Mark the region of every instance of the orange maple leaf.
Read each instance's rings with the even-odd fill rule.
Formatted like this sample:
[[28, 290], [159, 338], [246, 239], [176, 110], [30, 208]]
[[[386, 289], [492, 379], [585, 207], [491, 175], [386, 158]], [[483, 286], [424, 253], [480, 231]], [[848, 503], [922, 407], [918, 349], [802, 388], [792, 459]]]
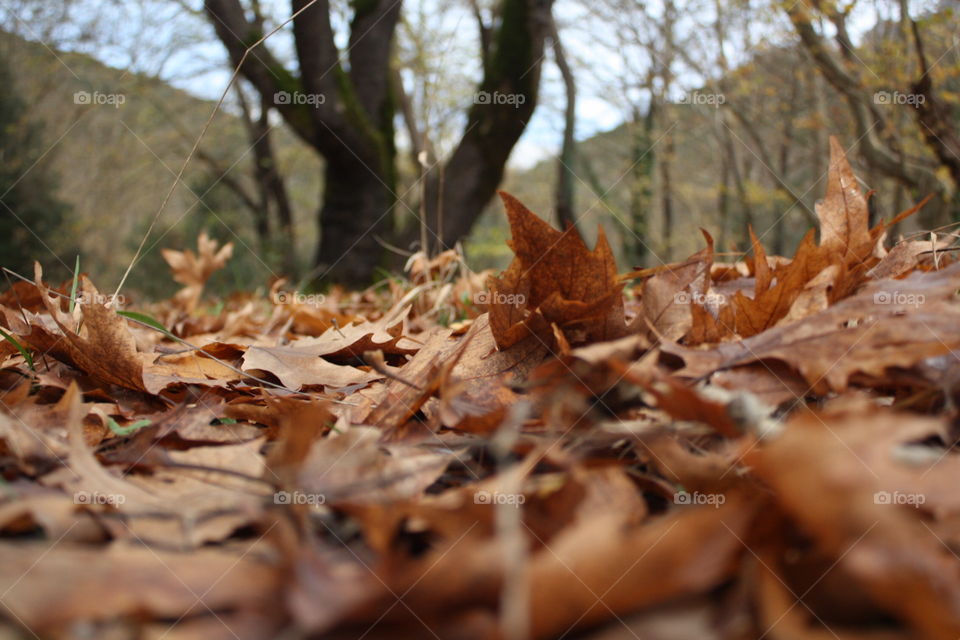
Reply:
[[511, 227], [512, 238], [509, 244], [516, 255], [508, 268], [499, 278], [491, 277], [489, 296], [490, 325], [498, 347], [503, 350], [531, 335], [544, 336], [545, 342], [553, 339], [552, 326], [556, 326], [570, 342], [584, 342], [617, 338], [625, 333], [622, 286], [618, 281], [615, 260], [601, 227], [595, 249], [589, 250], [574, 227], [559, 232], [530, 211], [514, 197], [504, 192], [500, 192]]

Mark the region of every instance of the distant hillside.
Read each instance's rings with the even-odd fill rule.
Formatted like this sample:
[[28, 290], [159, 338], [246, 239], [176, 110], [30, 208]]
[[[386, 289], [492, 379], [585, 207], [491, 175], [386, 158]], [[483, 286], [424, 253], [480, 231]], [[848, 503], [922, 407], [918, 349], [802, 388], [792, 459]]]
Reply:
[[[195, 98], [160, 81], [103, 65], [87, 55], [51, 51], [45, 46], [0, 33], [0, 54], [8, 59], [15, 75], [15, 88], [30, 106], [30, 119], [41, 124], [47, 153], [43, 161], [59, 178], [59, 197], [73, 207], [71, 223], [60, 238], [44, 238], [55, 254], [68, 237], [81, 244], [82, 266], [104, 288], [116, 285], [200, 130], [214, 107], [214, 103]], [[151, 295], [166, 294], [173, 283], [156, 275], [167, 270], [159, 254], [160, 247], [193, 247], [199, 229], [206, 229], [214, 236], [237, 245], [230, 272], [221, 277], [220, 287], [249, 287], [265, 282], [270, 272], [254, 253], [256, 245], [250, 213], [240, 205], [238, 198], [224, 185], [209, 165], [195, 158], [149, 239], [148, 251], [132, 277], [130, 291], [144, 290]], [[320, 190], [318, 159], [280, 125], [273, 135], [283, 175], [287, 177], [299, 230], [298, 255], [307, 263], [315, 245], [315, 214]], [[235, 179], [245, 181], [251, 161], [246, 133], [239, 119], [227, 113], [219, 113], [200, 147]], [[61, 261], [72, 269], [75, 255], [47, 255], [36, 257], [51, 267]], [[202, 203], [190, 190], [202, 196]]]

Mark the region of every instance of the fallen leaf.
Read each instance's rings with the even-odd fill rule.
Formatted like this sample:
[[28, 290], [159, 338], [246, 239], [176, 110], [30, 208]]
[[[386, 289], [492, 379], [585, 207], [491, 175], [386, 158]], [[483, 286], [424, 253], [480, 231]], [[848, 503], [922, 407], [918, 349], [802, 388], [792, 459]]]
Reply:
[[276, 376], [285, 387], [292, 390], [299, 390], [305, 387], [321, 386], [329, 390], [336, 389], [358, 384], [364, 384], [385, 377], [374, 371], [365, 371], [356, 367], [336, 364], [318, 356], [312, 354], [310, 349], [302, 350], [291, 347], [250, 347], [244, 355], [241, 368], [246, 372], [266, 371]]
[[960, 266], [954, 265], [941, 271], [929, 273], [915, 273], [907, 279], [872, 283], [859, 294], [832, 306], [824, 311], [788, 325], [778, 326], [743, 341], [725, 343], [710, 349], [688, 349], [675, 344], [663, 344], [664, 351], [682, 358], [686, 365], [678, 374], [691, 377], [700, 377], [721, 369], [772, 359], [787, 363], [801, 374], [812, 389], [844, 391], [851, 376], [857, 372], [879, 378], [891, 367], [909, 368], [926, 359], [960, 348], [960, 337], [953, 329], [960, 315], [956, 294], [960, 277]]
[[816, 213], [820, 223], [820, 246], [832, 253], [838, 253], [846, 262], [861, 261], [871, 251], [874, 240], [870, 232], [867, 201], [860, 189], [857, 179], [850, 166], [843, 149], [835, 137], [830, 135], [830, 160], [827, 178], [827, 190], [825, 198], [815, 206]]
[[669, 266], [644, 282], [642, 291], [643, 317], [651, 331], [667, 340], [676, 341], [684, 337], [693, 325], [692, 307], [704, 303], [710, 284], [710, 273], [714, 251], [712, 238], [703, 231], [708, 246], [679, 265]]
[[490, 325], [499, 348], [506, 349], [529, 335], [549, 336], [549, 325], [555, 324], [565, 331], [574, 331], [578, 342], [610, 339], [622, 336], [625, 332], [621, 294], [622, 286], [618, 283], [616, 265], [601, 227], [595, 249], [589, 251], [573, 226], [562, 232], [554, 229], [505, 192], [500, 192], [511, 227], [512, 237], [510, 245], [516, 255], [507, 270], [498, 278], [491, 278], [489, 296]]
[[189, 314], [196, 309], [207, 281], [218, 270], [224, 267], [233, 254], [233, 243], [227, 243], [218, 249], [219, 243], [214, 239], [209, 238], [205, 232], [200, 232], [197, 241], [197, 254], [188, 249], [182, 252], [169, 249], [161, 249], [162, 255], [169, 265], [173, 273], [174, 280], [185, 286], [173, 297], [183, 311]]

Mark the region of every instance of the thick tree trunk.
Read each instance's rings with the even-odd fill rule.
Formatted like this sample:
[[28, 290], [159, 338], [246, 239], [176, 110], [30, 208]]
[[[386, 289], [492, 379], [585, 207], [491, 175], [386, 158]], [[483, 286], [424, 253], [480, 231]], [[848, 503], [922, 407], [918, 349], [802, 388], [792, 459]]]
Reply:
[[385, 182], [358, 162], [326, 162], [324, 198], [319, 214], [321, 235], [315, 262], [315, 276], [318, 281], [325, 281], [334, 276], [337, 282], [366, 283], [382, 261], [383, 251], [377, 240], [389, 233], [394, 195]]
[[[395, 95], [390, 67], [393, 35], [401, 12], [399, 0], [366, 0], [354, 3], [348, 47], [341, 52], [336, 45], [328, 0], [292, 0], [294, 45], [299, 66], [296, 74], [282, 65], [263, 42], [263, 29], [256, 19], [251, 21], [241, 0], [205, 0], [205, 9], [230, 58], [262, 96], [274, 97], [274, 106], [297, 135], [317, 150], [327, 163], [324, 202], [320, 214], [320, 238], [316, 271], [321, 279], [356, 285], [368, 282], [383, 253], [376, 237], [384, 235], [391, 221], [396, 176], [394, 131]], [[500, 0], [494, 25], [482, 25], [484, 75], [461, 141], [445, 166], [427, 175], [424, 206], [431, 243], [447, 248], [466, 235], [500, 184], [509, 154], [533, 116], [553, 0]], [[409, 224], [410, 240], [416, 237], [419, 225]]]
[[376, 240], [391, 219], [395, 182], [394, 109], [389, 61], [395, 27], [401, 11], [397, 0], [373, 0], [355, 4], [347, 52], [349, 68], [341, 64], [341, 54], [335, 44], [328, 0], [292, 0], [294, 42], [299, 64], [299, 76], [286, 69], [263, 43], [248, 55], [248, 49], [264, 36], [261, 25], [250, 21], [240, 0], [205, 0], [205, 8], [232, 61], [302, 139], [314, 148], [326, 160], [324, 200], [319, 215], [320, 240], [316, 256], [316, 274], [320, 280], [355, 285], [368, 284], [382, 252]]

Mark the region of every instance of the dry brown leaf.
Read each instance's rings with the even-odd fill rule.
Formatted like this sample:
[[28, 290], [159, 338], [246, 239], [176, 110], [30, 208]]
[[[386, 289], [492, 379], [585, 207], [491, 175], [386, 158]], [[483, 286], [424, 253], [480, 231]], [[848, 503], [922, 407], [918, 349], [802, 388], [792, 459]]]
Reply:
[[173, 272], [174, 280], [185, 286], [173, 297], [182, 310], [191, 314], [196, 308], [202, 295], [204, 286], [214, 272], [224, 267], [233, 254], [233, 243], [227, 243], [218, 249], [219, 242], [208, 237], [206, 232], [200, 232], [197, 241], [197, 254], [188, 249], [182, 252], [164, 248], [160, 251]]
[[909, 368], [926, 359], [944, 354], [960, 347], [960, 337], [954, 329], [960, 317], [956, 293], [960, 280], [960, 265], [954, 265], [939, 272], [917, 273], [903, 280], [881, 281], [869, 285], [862, 292], [819, 313], [788, 325], [775, 327], [744, 341], [725, 343], [710, 349], [689, 349], [673, 344], [664, 344], [664, 351], [683, 358], [686, 366], [678, 373], [685, 376], [698, 377], [723, 369], [764, 360], [781, 360], [797, 370], [814, 389], [844, 391], [852, 374], [860, 372], [880, 379], [889, 367]]
[[[822, 310], [853, 293], [867, 276], [868, 269], [876, 264], [875, 251], [882, 250], [882, 239], [888, 223], [881, 223], [870, 230], [867, 201], [860, 188], [842, 148], [835, 138], [831, 137], [830, 166], [828, 174], [826, 197], [815, 207], [820, 223], [820, 244], [815, 246], [812, 231], [802, 240], [793, 259], [775, 264], [771, 271], [768, 259], [758, 238], [749, 229], [754, 257], [752, 262], [755, 284], [753, 296], [737, 291], [722, 301], [717, 310], [692, 308], [692, 327], [689, 344], [715, 342], [733, 337], [749, 338], [779, 324], [788, 324]], [[923, 202], [897, 216], [890, 224], [909, 216], [923, 206]]]
[[[215, 549], [194, 550], [190, 555], [117, 543], [101, 548], [90, 548], [61, 544], [3, 542], [0, 546], [0, 587], [3, 591], [7, 610], [27, 627], [43, 637], [67, 637], [80, 621], [94, 622], [104, 620], [150, 616], [173, 621], [185, 616], [214, 616], [216, 611], [236, 610], [259, 611], [262, 624], [276, 617], [269, 608], [276, 596], [280, 581], [279, 569], [257, 558], [256, 554]], [[243, 630], [244, 638], [254, 638]], [[256, 626], [248, 630], [256, 635]], [[268, 626], [259, 633], [267, 633]]]
[[[54, 356], [106, 383], [141, 391], [149, 391], [144, 379], [142, 360], [136, 351], [136, 344], [125, 319], [121, 317], [102, 300], [106, 300], [85, 276], [80, 278], [81, 302], [77, 306], [80, 318], [75, 318], [60, 310], [60, 298], [52, 298], [49, 290], [43, 285], [41, 268], [37, 262], [35, 272], [35, 281], [47, 311], [60, 332], [59, 338], [48, 352]], [[83, 321], [77, 332], [78, 320]]]
[[403, 428], [406, 424], [438, 390], [442, 382], [441, 373], [442, 366], [451, 366], [456, 363], [451, 360], [463, 344], [462, 339], [452, 337], [452, 331], [438, 328], [432, 334], [424, 338], [424, 344], [415, 356], [402, 368], [399, 376], [388, 380], [384, 388], [379, 392], [375, 407], [368, 411], [362, 411], [352, 416], [355, 422], [377, 426], [395, 432]]
[[[913, 427], [908, 416], [880, 415], [864, 416], [865, 406], [848, 415], [801, 415], [790, 423], [782, 436], [770, 445], [753, 453], [750, 459], [763, 479], [770, 485], [783, 508], [815, 542], [820, 551], [829, 555], [872, 599], [914, 629], [920, 637], [954, 639], [960, 632], [960, 562], [922, 521], [917, 505], [877, 498], [885, 488], [878, 480], [887, 478], [887, 467], [897, 466], [892, 448]], [[883, 450], [885, 455], [864, 460], [860, 455], [865, 447]], [[909, 486], [897, 487], [897, 495], [913, 495]], [[921, 422], [919, 433], [929, 433], [930, 426]]]
[[672, 377], [666, 377], [661, 380], [657, 380], [647, 385], [647, 389], [656, 399], [658, 407], [666, 412], [672, 417], [680, 420], [693, 421], [708, 425], [724, 436], [733, 438], [741, 435], [734, 421], [728, 413], [725, 404], [704, 397], [695, 390]]
[[845, 262], [861, 261], [868, 255], [874, 242], [869, 226], [869, 212], [866, 198], [863, 194], [842, 147], [834, 136], [830, 136], [830, 161], [827, 179], [827, 190], [825, 198], [816, 205], [816, 213], [820, 223], [820, 246], [829, 252], [839, 254]]
[[384, 445], [380, 443], [381, 432], [374, 428], [356, 426], [314, 442], [300, 468], [295, 486], [302, 492], [323, 497], [318, 499], [330, 504], [349, 502], [358, 504], [387, 502], [417, 497], [439, 477], [456, 454], [447, 450], [435, 452], [416, 446], [397, 444]]
[[548, 351], [545, 345], [533, 336], [504, 351], [498, 351], [489, 324], [489, 315], [483, 314], [474, 322], [464, 340], [467, 344], [463, 353], [440, 389], [441, 404], [440, 413], [442, 423], [446, 426], [476, 433], [487, 433], [498, 427], [508, 408], [519, 400], [519, 395], [510, 387], [524, 382], [532, 369], [542, 361]]
[[515, 256], [507, 270], [498, 278], [491, 278], [489, 296], [490, 325], [499, 348], [506, 349], [532, 334], [550, 342], [550, 325], [554, 323], [581, 342], [611, 339], [624, 335], [623, 306], [614, 258], [601, 227], [595, 249], [589, 250], [573, 227], [561, 232], [554, 229], [505, 192], [500, 192], [511, 227], [512, 237], [510, 244]]
[[338, 327], [331, 327], [319, 336], [311, 338], [303, 338], [290, 342], [289, 348], [299, 351], [306, 355], [322, 356], [329, 359], [342, 359], [362, 357], [368, 351], [381, 351], [386, 354], [406, 355], [415, 354], [421, 345], [408, 337], [405, 319], [410, 309], [406, 308], [386, 315], [378, 321], [372, 322], [365, 321]]
[[928, 253], [932, 256], [937, 251], [950, 245], [952, 238], [948, 237], [940, 239], [936, 239], [936, 234], [931, 234], [931, 240], [915, 240], [911, 241], [905, 240], [898, 243], [882, 258], [878, 264], [871, 269], [868, 275], [875, 279], [897, 278], [914, 269], [918, 264], [921, 255]]
[[[132, 474], [120, 478], [100, 463], [84, 441], [80, 419], [82, 408], [77, 387], [73, 384], [66, 394], [71, 410], [66, 420], [69, 430], [69, 449], [68, 468], [53, 471], [42, 479], [49, 486], [61, 486], [76, 502], [95, 513], [105, 514], [104, 524], [117, 537], [132, 537], [142, 541], [188, 548], [223, 539], [255, 517], [267, 492], [262, 483], [255, 482], [265, 468], [263, 456], [259, 453], [263, 439], [232, 445], [192, 448], [185, 451], [150, 450], [139, 458], [141, 463], [158, 463], [162, 466], [187, 465], [193, 469], [190, 474], [159, 468], [148, 476]], [[126, 520], [122, 523], [109, 517], [112, 512], [122, 514]], [[221, 468], [228, 473], [217, 473]]]
[[292, 347], [250, 347], [244, 355], [241, 368], [248, 372], [264, 371], [274, 374], [287, 389], [299, 390], [305, 387], [324, 387], [328, 390], [338, 389], [352, 385], [369, 383], [374, 380], [383, 379], [383, 375], [375, 371], [365, 371], [357, 367], [336, 364], [318, 356], [312, 354], [310, 349], [303, 350]]
[[710, 286], [710, 271], [714, 257], [713, 238], [702, 230], [708, 246], [679, 265], [670, 265], [644, 282], [642, 291], [643, 313], [642, 318], [647, 324], [636, 328], [651, 335], [658, 335], [666, 340], [675, 341], [684, 337], [693, 325], [692, 308], [696, 305], [702, 305]]

